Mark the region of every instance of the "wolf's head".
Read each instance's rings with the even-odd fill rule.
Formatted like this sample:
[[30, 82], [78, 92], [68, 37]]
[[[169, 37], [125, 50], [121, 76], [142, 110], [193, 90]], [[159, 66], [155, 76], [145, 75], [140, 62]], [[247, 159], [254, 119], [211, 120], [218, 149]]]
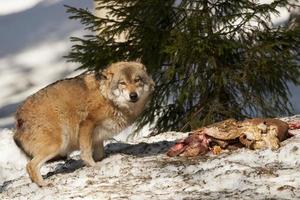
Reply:
[[137, 106], [141, 104], [145, 104], [154, 89], [154, 83], [151, 77], [146, 73], [146, 68], [143, 64], [136, 62], [118, 62], [111, 65], [100, 73], [103, 77], [105, 84], [99, 87], [102, 87], [101, 92], [106, 93], [106, 97], [116, 104], [118, 107], [125, 108], [130, 108]]

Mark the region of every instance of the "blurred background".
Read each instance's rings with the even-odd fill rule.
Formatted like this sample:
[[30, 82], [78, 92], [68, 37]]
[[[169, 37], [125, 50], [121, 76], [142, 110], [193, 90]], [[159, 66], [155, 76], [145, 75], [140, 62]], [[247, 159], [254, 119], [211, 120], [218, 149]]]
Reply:
[[73, 76], [79, 73], [73, 71], [79, 66], [74, 63], [67, 63], [63, 57], [68, 53], [71, 47], [70, 36], [81, 36], [85, 34], [80, 22], [68, 19], [68, 14], [66, 14], [64, 5], [68, 5], [82, 8], [93, 9], [93, 0], [0, 0], [0, 128], [7, 128], [13, 127], [13, 115], [17, 107], [26, 97], [49, 84], [50, 83], [67, 76]]
[[[73, 76], [81, 72], [73, 72], [79, 65], [75, 63], [67, 63], [63, 57], [69, 52], [72, 44], [69, 40], [70, 35], [79, 37], [85, 34], [83, 27], [79, 22], [68, 19], [68, 15], [65, 11], [64, 5], [68, 5], [82, 8], [93, 9], [93, 0], [0, 0], [0, 128], [9, 128], [13, 127], [14, 120], [13, 116], [19, 104], [28, 96], [49, 84], [64, 77]], [[295, 109], [295, 113], [300, 113], [300, 88], [290, 84], [291, 95], [290, 99]], [[273, 17], [273, 22], [276, 24], [284, 23], [288, 19], [290, 14], [288, 10], [283, 9], [280, 16]], [[262, 2], [269, 2], [267, 0]]]

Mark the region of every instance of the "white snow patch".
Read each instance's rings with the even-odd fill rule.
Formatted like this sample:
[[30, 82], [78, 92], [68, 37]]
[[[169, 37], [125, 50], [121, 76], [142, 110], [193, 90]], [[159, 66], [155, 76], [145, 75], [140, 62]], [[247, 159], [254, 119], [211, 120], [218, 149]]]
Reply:
[[281, 199], [300, 199], [300, 171], [299, 167], [300, 155], [300, 130], [294, 131], [296, 136], [284, 141], [281, 148], [276, 151], [240, 149], [236, 151], [225, 151], [218, 156], [210, 154], [193, 158], [175, 157], [170, 158], [165, 155], [166, 150], [171, 146], [176, 139], [186, 137], [188, 133], [172, 132], [163, 133], [154, 137], [146, 138], [136, 138], [129, 143], [111, 141], [106, 147], [107, 157], [94, 167], [83, 167], [77, 152], [72, 157], [74, 161], [47, 163], [41, 173], [55, 172], [45, 179], [53, 183], [54, 187], [40, 189], [31, 183], [27, 175], [22, 175], [3, 187], [0, 199], [17, 199], [21, 196], [28, 199], [37, 198], [42, 199], [50, 196], [54, 199], [58, 198], [93, 199], [188, 199], [200, 199], [204, 197], [211, 199], [264, 199], [268, 198]]
[[28, 9], [36, 5], [43, 0], [1, 0], [0, 3], [0, 15], [6, 15], [14, 13], [23, 11]]
[[[70, 44], [63, 41], [47, 41], [47, 42], [39, 44], [23, 51], [15, 55], [1, 59], [0, 60], [1, 65], [0, 66], [1, 71], [0, 78], [2, 80], [0, 83], [1, 92], [0, 95], [0, 105], [6, 104], [9, 102], [17, 102], [21, 99], [25, 99], [26, 97], [52, 82], [56, 81], [59, 77], [63, 77], [72, 72], [75, 68], [74, 64], [68, 63], [61, 61], [61, 57], [67, 53], [69, 48], [70, 48]], [[26, 75], [26, 68], [30, 73]], [[43, 64], [41, 64], [41, 57], [43, 60]], [[23, 66], [21, 67], [13, 67], [11, 66]]]
[[6, 181], [14, 179], [20, 176], [25, 174], [25, 166], [27, 162], [27, 158], [24, 154], [16, 145], [13, 140], [13, 134], [12, 130], [4, 129], [5, 130], [0, 130], [0, 181], [0, 185], [1, 185]]

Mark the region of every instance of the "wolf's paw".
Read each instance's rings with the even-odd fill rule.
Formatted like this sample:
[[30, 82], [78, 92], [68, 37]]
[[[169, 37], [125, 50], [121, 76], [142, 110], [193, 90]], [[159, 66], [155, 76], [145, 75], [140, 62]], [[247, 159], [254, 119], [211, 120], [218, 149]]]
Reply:
[[83, 160], [85, 165], [89, 167], [93, 167], [96, 166], [96, 162], [93, 160]]
[[106, 156], [103, 152], [102, 154], [100, 153], [94, 153], [93, 155], [93, 159], [97, 162], [103, 160]]
[[51, 182], [46, 181], [42, 180], [44, 181], [39, 181], [35, 183], [40, 187], [52, 187], [55, 185]]
[[81, 158], [86, 166], [91, 167], [96, 165], [96, 163], [90, 154], [81, 154]]

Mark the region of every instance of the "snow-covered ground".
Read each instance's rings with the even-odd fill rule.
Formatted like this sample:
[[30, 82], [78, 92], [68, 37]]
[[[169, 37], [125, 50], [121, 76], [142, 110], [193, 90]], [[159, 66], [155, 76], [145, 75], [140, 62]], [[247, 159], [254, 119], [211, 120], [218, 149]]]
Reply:
[[0, 15], [6, 15], [23, 11], [28, 9], [34, 6], [43, 0], [25, 0], [27, 1], [21, 0], [13, 0], [11, 1], [1, 1], [0, 4]]
[[57, 80], [72, 74], [79, 65], [72, 63], [67, 63], [63, 56], [67, 55], [72, 44], [69, 40], [69, 36], [81, 36], [85, 33], [82, 26], [79, 22], [68, 19], [68, 14], [66, 14], [64, 4], [77, 7], [93, 9], [91, 0], [82, 1], [78, 0], [12, 0], [8, 1], [0, 1], [0, 97], [0, 128], [13, 127], [13, 114], [18, 106], [26, 97], [53, 82]]
[[[243, 149], [229, 153], [225, 153], [217, 157], [210, 155], [191, 159], [181, 158], [167, 158], [164, 153], [175, 139], [184, 137], [188, 133], [165, 133], [152, 138], [134, 137], [126, 137], [131, 133], [130, 128], [117, 138], [118, 142], [113, 141], [105, 148], [108, 155], [96, 168], [84, 168], [76, 153], [73, 160], [51, 163], [46, 165], [42, 170], [43, 174], [47, 174], [47, 179], [54, 183], [55, 187], [42, 189], [31, 183], [24, 169], [27, 160], [13, 142], [11, 129], [3, 129], [13, 127], [13, 114], [18, 106], [26, 97], [52, 82], [67, 76], [72, 76], [77, 65], [65, 62], [62, 56], [66, 55], [70, 49], [71, 44], [69, 40], [69, 36], [81, 36], [85, 33], [79, 23], [68, 19], [63, 4], [86, 8], [92, 8], [92, 0], [7, 0], [0, 2], [0, 150], [0, 199], [64, 199], [71, 198], [80, 199], [84, 197], [88, 199], [178, 199], [221, 198], [254, 199], [276, 198], [299, 199], [300, 189], [299, 165], [300, 161], [300, 140], [299, 135], [286, 141], [278, 151], [252, 151]], [[297, 113], [300, 113], [300, 87], [291, 86], [291, 100]], [[147, 128], [139, 134], [142, 136], [146, 134]], [[279, 21], [287, 16], [285, 15], [275, 19]]]
[[1, 185], [6, 181], [14, 179], [20, 176], [25, 174], [25, 168], [24, 168], [28, 160], [26, 156], [23, 153], [16, 145], [13, 140], [13, 131], [11, 130], [5, 129], [1, 131], [0, 132], [0, 153], [1, 151], [0, 160], [0, 185]]
[[[171, 132], [165, 133], [149, 138], [137, 137], [128, 142], [120, 141], [111, 141], [106, 146], [107, 157], [94, 167], [84, 167], [77, 154], [73, 155], [71, 160], [51, 163], [46, 164], [42, 169], [45, 178], [55, 186], [40, 188], [31, 182], [24, 169], [9, 169], [13, 172], [17, 175], [5, 182], [0, 189], [0, 199], [135, 199], [139, 200], [144, 199], [260, 199], [300, 199], [300, 130], [294, 130], [295, 136], [283, 142], [281, 148], [275, 151], [267, 150], [257, 150], [241, 149], [234, 151], [225, 151], [217, 156], [210, 154], [193, 158], [177, 157], [168, 157], [165, 153], [175, 140], [187, 136], [187, 133]], [[22, 165], [24, 160], [15, 163]], [[12, 134], [7, 132], [1, 134]]]

